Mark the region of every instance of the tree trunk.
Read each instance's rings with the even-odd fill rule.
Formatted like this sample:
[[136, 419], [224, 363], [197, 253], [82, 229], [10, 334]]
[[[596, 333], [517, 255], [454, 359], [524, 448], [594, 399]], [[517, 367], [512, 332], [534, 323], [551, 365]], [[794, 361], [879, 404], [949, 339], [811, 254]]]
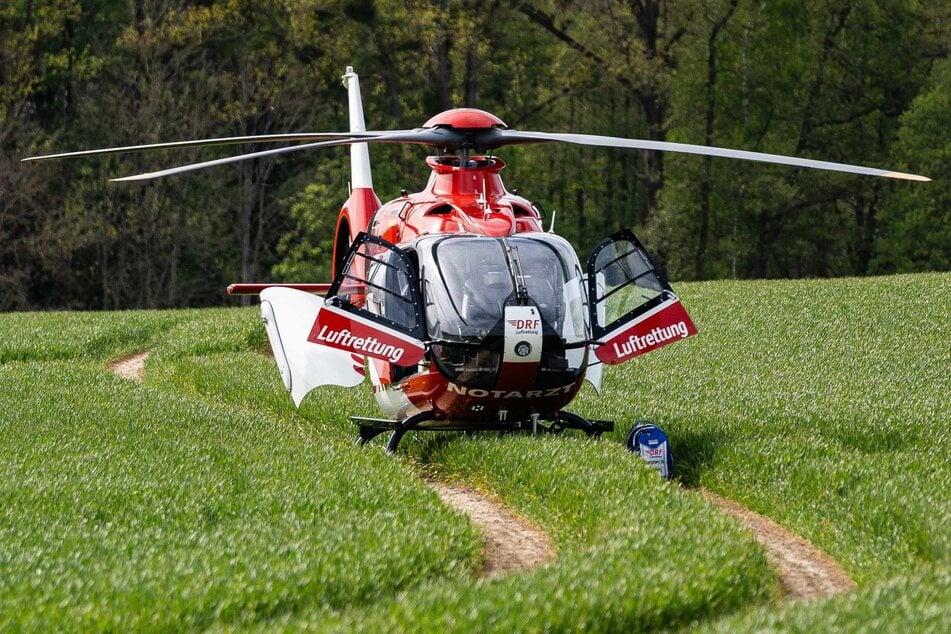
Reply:
[[[717, 66], [717, 39], [720, 32], [736, 10], [738, 0], [731, 0], [730, 4], [725, 15], [713, 23], [707, 43], [707, 98], [705, 118], [705, 142], [709, 147], [715, 144], [716, 88], [718, 71]], [[702, 279], [709, 236], [710, 212], [710, 197], [712, 185], [712, 157], [705, 155], [703, 177], [700, 186], [700, 223], [697, 250], [695, 256], [695, 279]]]

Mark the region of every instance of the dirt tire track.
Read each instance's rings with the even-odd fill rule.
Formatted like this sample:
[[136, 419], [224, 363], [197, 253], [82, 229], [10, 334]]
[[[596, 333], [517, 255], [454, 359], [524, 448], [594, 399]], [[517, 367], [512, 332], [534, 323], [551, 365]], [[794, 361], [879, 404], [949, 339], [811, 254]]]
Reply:
[[138, 382], [142, 382], [144, 379], [145, 362], [149, 355], [149, 350], [144, 350], [120, 358], [113, 361], [108, 364], [108, 369], [116, 375], [122, 378]]
[[444, 503], [468, 515], [473, 524], [481, 529], [485, 543], [482, 568], [480, 572], [481, 577], [489, 578], [538, 566], [553, 560], [555, 556], [555, 549], [545, 533], [529, 524], [507, 507], [477, 491], [468, 487], [447, 484], [427, 479], [427, 484], [437, 492]]
[[786, 599], [791, 601], [817, 599], [851, 591], [857, 586], [839, 564], [822, 551], [804, 539], [792, 533], [769, 518], [754, 512], [737, 503], [705, 490], [701, 490], [702, 495], [727, 513], [741, 521], [753, 534], [766, 551], [769, 562], [777, 569]]

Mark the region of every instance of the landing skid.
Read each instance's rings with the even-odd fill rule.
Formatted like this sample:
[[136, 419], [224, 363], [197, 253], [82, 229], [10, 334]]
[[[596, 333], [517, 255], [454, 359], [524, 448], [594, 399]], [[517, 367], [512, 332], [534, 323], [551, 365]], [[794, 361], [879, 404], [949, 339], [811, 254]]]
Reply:
[[359, 427], [359, 444], [364, 445], [379, 435], [389, 431], [393, 432], [386, 446], [387, 453], [393, 453], [404, 435], [410, 431], [484, 431], [545, 433], [558, 434], [567, 429], [577, 429], [586, 433], [588, 437], [597, 438], [604, 432], [614, 431], [614, 421], [590, 420], [570, 412], [561, 411], [551, 420], [544, 421], [537, 417], [531, 419], [508, 422], [484, 422], [437, 420], [432, 412], [423, 412], [407, 418], [401, 421], [359, 417], [350, 417], [351, 422]]

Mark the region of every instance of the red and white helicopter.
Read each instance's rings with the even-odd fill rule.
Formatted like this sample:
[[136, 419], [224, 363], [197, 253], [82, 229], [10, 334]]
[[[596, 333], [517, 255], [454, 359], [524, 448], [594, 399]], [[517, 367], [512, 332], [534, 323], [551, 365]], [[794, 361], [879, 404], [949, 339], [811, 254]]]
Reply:
[[[821, 161], [713, 147], [578, 134], [514, 131], [489, 112], [468, 108], [445, 111], [413, 130], [366, 131], [358, 77], [349, 66], [343, 80], [349, 94], [350, 131], [345, 133], [302, 133], [187, 141], [56, 154], [29, 159], [49, 159], [190, 146], [292, 141], [300, 144], [116, 179], [120, 181], [145, 180], [262, 156], [340, 145], [351, 146], [351, 191], [337, 218], [331, 284], [234, 284], [228, 293], [260, 295], [262, 317], [284, 385], [298, 406], [310, 391], [321, 385], [358, 386], [369, 371], [376, 399], [386, 419], [354, 418], [363, 444], [383, 432], [393, 431], [386, 448], [392, 452], [409, 430], [524, 430], [558, 432], [568, 427], [596, 436], [613, 428], [613, 422], [590, 420], [565, 410], [587, 379], [599, 392], [603, 364], [614, 365], [696, 334], [696, 328], [678, 298], [633, 233], [625, 229], [601, 242], [582, 265], [569, 242], [543, 229], [541, 216], [533, 202], [507, 191], [499, 175], [506, 164], [491, 152], [506, 145], [557, 142], [609, 147], [684, 152], [919, 181], [930, 180], [917, 175]], [[408, 143], [426, 145], [437, 151], [425, 161], [432, 171], [426, 189], [382, 204], [373, 189], [367, 143]]]

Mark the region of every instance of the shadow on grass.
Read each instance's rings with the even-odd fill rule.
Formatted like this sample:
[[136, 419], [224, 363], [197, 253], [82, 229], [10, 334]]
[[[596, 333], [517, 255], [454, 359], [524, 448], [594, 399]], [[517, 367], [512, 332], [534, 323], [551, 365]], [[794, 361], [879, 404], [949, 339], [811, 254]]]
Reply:
[[671, 449], [674, 461], [673, 471], [674, 477], [679, 478], [684, 485], [693, 488], [699, 487], [702, 474], [711, 466], [716, 463], [718, 451], [732, 442], [734, 435], [728, 432], [707, 430], [684, 430], [671, 435], [670, 439]]

